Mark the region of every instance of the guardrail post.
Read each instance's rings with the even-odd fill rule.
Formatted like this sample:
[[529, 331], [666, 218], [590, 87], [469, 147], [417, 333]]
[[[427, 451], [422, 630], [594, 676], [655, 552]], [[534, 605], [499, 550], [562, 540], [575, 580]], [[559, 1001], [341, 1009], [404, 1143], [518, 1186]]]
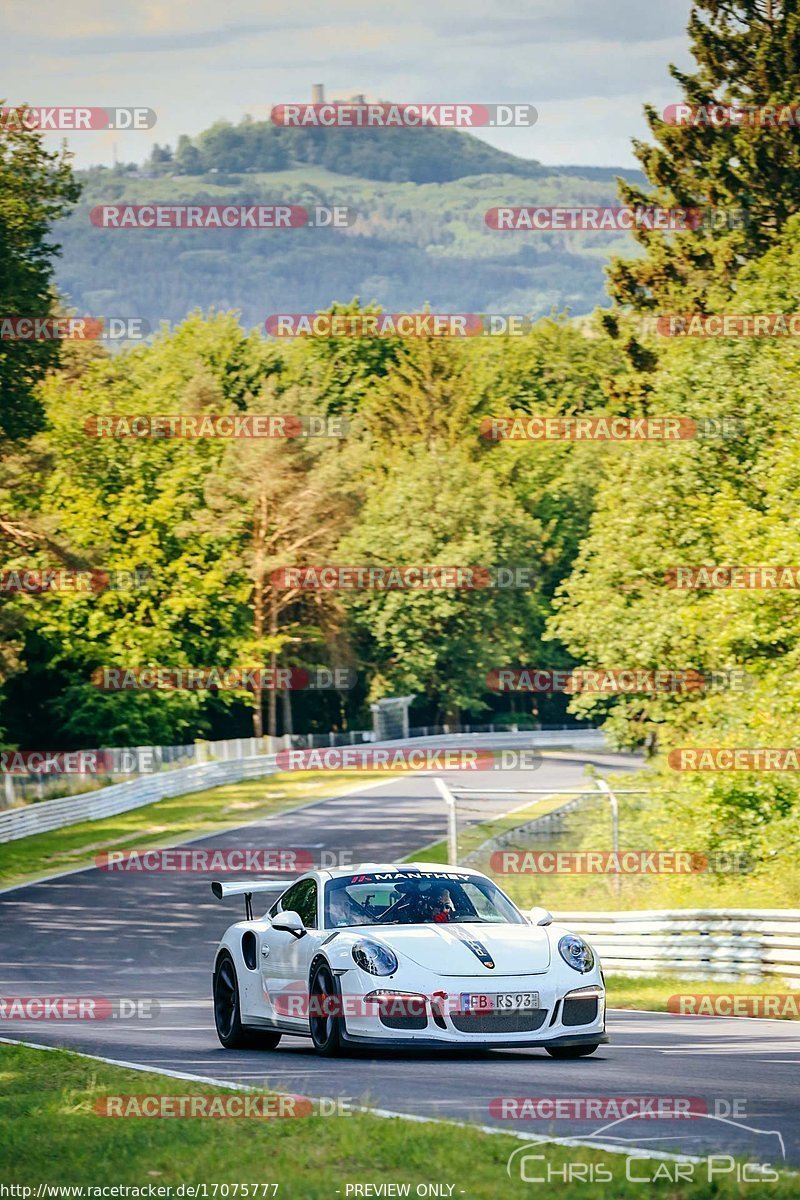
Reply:
[[[596, 778], [595, 782], [602, 793], [606, 795], [610, 805], [611, 811], [612, 835], [612, 848], [617, 857], [619, 852], [619, 808], [618, 799], [605, 779]], [[617, 870], [615, 878], [617, 894], [621, 889], [621, 877]]]
[[440, 777], [436, 777], [435, 782], [438, 790], [448, 808], [448, 865], [458, 866], [457, 825], [456, 799], [446, 782]]

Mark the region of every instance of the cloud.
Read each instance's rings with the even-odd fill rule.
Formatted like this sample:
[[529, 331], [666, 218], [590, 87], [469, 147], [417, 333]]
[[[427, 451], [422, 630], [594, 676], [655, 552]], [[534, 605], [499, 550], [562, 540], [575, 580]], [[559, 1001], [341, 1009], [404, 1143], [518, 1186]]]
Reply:
[[[292, 8], [280, 0], [226, 0], [224, 6], [210, 0], [135, 1], [127, 6], [110, 7], [105, 0], [74, 0], [70, 5], [40, 0], [32, 25], [30, 3], [8, 0], [0, 18], [2, 85], [10, 101], [37, 104], [143, 104], [158, 111], [158, 126], [149, 134], [119, 138], [118, 153], [122, 159], [143, 160], [154, 140], [174, 143], [181, 132], [195, 134], [222, 116], [235, 121], [247, 111], [262, 116], [272, 103], [309, 98], [312, 82], [325, 81], [329, 95], [364, 94], [398, 100], [532, 102], [540, 109], [540, 124], [532, 131], [514, 130], [486, 137], [509, 150], [548, 161], [631, 162], [629, 138], [646, 133], [641, 114], [643, 102], [667, 103], [675, 96], [666, 68], [670, 61], [689, 64], [685, 32], [690, 0], [663, 0], [659, 6], [643, 6], [640, 0], [619, 0], [600, 6], [577, 0], [518, 0], [504, 12], [479, 0], [407, 0], [406, 4], [364, 7], [362, 0], [310, 0]], [[92, 144], [88, 136], [70, 139], [80, 165], [110, 160], [110, 147]]]

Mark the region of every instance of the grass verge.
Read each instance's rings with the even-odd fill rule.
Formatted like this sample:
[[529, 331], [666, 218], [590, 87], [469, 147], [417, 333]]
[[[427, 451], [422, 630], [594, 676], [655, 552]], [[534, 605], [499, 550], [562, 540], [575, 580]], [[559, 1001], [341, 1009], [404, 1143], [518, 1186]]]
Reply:
[[[778, 981], [751, 984], [712, 980], [694, 980], [665, 975], [642, 978], [607, 973], [605, 979], [607, 994], [607, 1005], [611, 1008], [668, 1012], [668, 998], [678, 996], [729, 996], [751, 998], [765, 997], [778, 999], [765, 1007], [754, 1002], [752, 1015], [787, 1020], [800, 1020], [800, 990], [789, 990]], [[730, 1013], [745, 1018], [745, 1013]]]
[[[531, 1197], [531, 1183], [505, 1173], [509, 1155], [522, 1144], [514, 1138], [446, 1124], [419, 1124], [365, 1114], [299, 1117], [294, 1119], [112, 1118], [97, 1114], [96, 1105], [110, 1096], [177, 1095], [233, 1095], [226, 1089], [127, 1070], [60, 1051], [41, 1051], [19, 1046], [0, 1045], [0, 1178], [7, 1184], [31, 1188], [35, 1197], [37, 1185], [124, 1186], [161, 1188], [206, 1184], [206, 1197], [240, 1195], [329, 1200], [350, 1195], [381, 1195], [380, 1190], [363, 1191], [365, 1185], [399, 1185], [404, 1191], [384, 1190], [382, 1194], [416, 1195], [419, 1185], [445, 1185], [438, 1194], [464, 1198]], [[534, 1164], [537, 1175], [549, 1170], [563, 1172], [566, 1163], [581, 1164], [592, 1174], [604, 1173], [600, 1183], [566, 1182], [562, 1173], [534, 1194], [568, 1200], [589, 1197], [643, 1197], [642, 1184], [626, 1180], [625, 1157], [595, 1150], [539, 1145], [529, 1149], [545, 1157]], [[729, 1200], [749, 1194], [747, 1186], [723, 1177], [708, 1182], [708, 1166], [697, 1164], [695, 1180], [667, 1183], [668, 1173], [688, 1164], [635, 1162], [635, 1174], [666, 1181], [652, 1185], [659, 1194], [674, 1200]], [[758, 1195], [782, 1198], [797, 1195], [794, 1179], [758, 1184]], [[243, 1194], [242, 1184], [259, 1186]], [[268, 1070], [268, 1055], [259, 1059]]]

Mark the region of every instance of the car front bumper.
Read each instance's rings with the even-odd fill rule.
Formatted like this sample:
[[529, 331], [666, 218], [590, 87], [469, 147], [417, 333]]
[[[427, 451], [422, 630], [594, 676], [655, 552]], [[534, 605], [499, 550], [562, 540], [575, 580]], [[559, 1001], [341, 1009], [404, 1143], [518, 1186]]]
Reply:
[[[582, 979], [566, 981], [549, 975], [507, 976], [489, 980], [484, 977], [451, 977], [425, 981], [434, 986], [424, 990], [418, 977], [414, 986], [401, 987], [399, 979], [367, 979], [362, 972], [348, 971], [337, 980], [345, 1002], [375, 992], [397, 993], [398, 1004], [364, 1006], [345, 1003], [342, 1036], [347, 1042], [380, 1046], [434, 1047], [453, 1046], [483, 1048], [594, 1045], [609, 1041], [605, 1031], [605, 992], [599, 981]], [[498, 1010], [476, 1016], [462, 1011], [459, 998], [465, 993], [507, 992], [539, 992], [539, 1007], [535, 1009]], [[411, 1008], [398, 999], [403, 996], [419, 998], [410, 1016], [403, 1015]]]

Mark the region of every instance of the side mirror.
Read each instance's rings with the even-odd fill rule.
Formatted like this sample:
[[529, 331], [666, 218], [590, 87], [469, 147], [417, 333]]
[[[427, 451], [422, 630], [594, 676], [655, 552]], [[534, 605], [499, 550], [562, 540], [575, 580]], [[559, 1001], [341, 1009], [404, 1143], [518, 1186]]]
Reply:
[[531, 924], [539, 926], [546, 926], [552, 923], [553, 917], [549, 911], [541, 907], [535, 906], [528, 912], [528, 918]]
[[307, 932], [303, 921], [299, 914], [294, 911], [288, 910], [277, 913], [272, 922], [272, 928], [279, 931], [284, 931], [292, 934], [297, 938], [301, 938]]

